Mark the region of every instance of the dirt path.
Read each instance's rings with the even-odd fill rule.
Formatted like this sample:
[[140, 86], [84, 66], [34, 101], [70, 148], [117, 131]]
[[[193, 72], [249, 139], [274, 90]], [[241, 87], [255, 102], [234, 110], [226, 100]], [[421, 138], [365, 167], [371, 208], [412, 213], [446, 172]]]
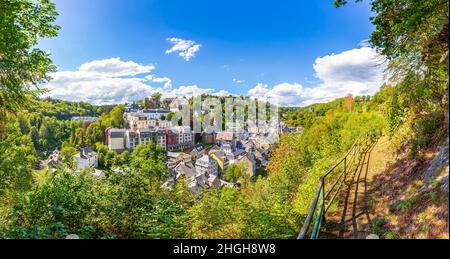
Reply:
[[345, 177], [345, 183], [339, 197], [338, 210], [327, 214], [326, 217], [325, 230], [322, 235], [322, 238], [359, 239], [363, 239], [370, 234], [371, 218], [368, 203], [368, 183], [376, 174], [380, 173], [377, 166], [372, 166], [374, 158], [373, 153], [379, 153], [378, 147], [381, 143], [378, 141], [364, 148], [362, 154], [356, 161], [352, 169]]
[[423, 181], [423, 173], [427, 167], [429, 160], [436, 156], [436, 152], [433, 150], [423, 156], [427, 159], [418, 160], [406, 157], [397, 157], [390, 150], [390, 141], [388, 137], [382, 137], [373, 145], [364, 149], [361, 156], [355, 161], [354, 165], [345, 178], [345, 183], [341, 189], [336, 209], [327, 213], [319, 238], [364, 239], [370, 234], [376, 234], [382, 238], [448, 238], [448, 194], [441, 193], [437, 187], [428, 191], [420, 191]]

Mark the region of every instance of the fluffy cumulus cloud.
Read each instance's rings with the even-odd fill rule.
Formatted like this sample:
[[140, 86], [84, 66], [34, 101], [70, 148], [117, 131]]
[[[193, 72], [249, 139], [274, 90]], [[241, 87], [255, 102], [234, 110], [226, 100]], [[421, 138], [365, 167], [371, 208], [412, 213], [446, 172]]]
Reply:
[[258, 83], [256, 86], [248, 91], [248, 94], [253, 97], [258, 98], [264, 98], [270, 91], [270, 90], [267, 85], [261, 84], [263, 83]]
[[224, 95], [229, 92], [223, 91], [217, 92], [213, 89], [207, 88], [202, 88], [195, 85], [172, 88], [172, 80], [167, 77], [158, 77], [149, 73], [156, 68], [152, 65], [141, 65], [132, 61], [123, 62], [118, 58], [112, 58], [103, 60], [95, 60], [81, 65], [79, 69], [74, 71], [62, 71], [51, 74], [52, 80], [43, 86], [50, 91], [45, 95], [55, 98], [71, 101], [82, 101], [97, 104], [114, 104], [130, 102], [140, 100], [156, 92], [162, 93], [164, 97], [171, 97], [194, 96], [201, 94], [215, 94]]
[[156, 77], [153, 75], [149, 75], [145, 77], [148, 81], [156, 83], [163, 84], [164, 88], [164, 89], [168, 89], [172, 88], [172, 80], [168, 77]]
[[77, 71], [62, 71], [51, 74], [52, 80], [44, 86], [50, 91], [45, 95], [60, 99], [72, 101], [82, 101], [97, 104], [111, 104], [129, 102], [141, 99], [143, 97], [151, 94], [157, 89], [145, 83], [145, 79], [136, 77], [137, 75], [149, 73], [156, 68], [152, 65], [144, 65], [131, 61], [123, 61], [119, 58], [109, 58], [111, 59], [96, 60], [82, 64]]
[[345, 82], [368, 83], [378, 82], [383, 79], [382, 73], [384, 68], [382, 65], [384, 60], [377, 54], [375, 50], [369, 47], [363, 47], [361, 48], [352, 50], [317, 58], [313, 66], [317, 77], [325, 82]]
[[127, 78], [104, 76], [99, 75], [95, 73], [88, 73], [80, 71], [64, 71], [51, 74], [52, 79], [45, 87], [49, 90], [47, 95], [59, 99], [71, 101], [82, 101], [97, 104], [112, 104], [128, 102], [139, 100], [146, 96], [150, 95], [156, 90], [152, 86], [145, 84], [143, 79], [137, 78]]
[[302, 100], [302, 96], [303, 88], [301, 84], [295, 83], [292, 84], [288, 83], [284, 83], [274, 86], [271, 90], [268, 86], [261, 83], [258, 83], [255, 87], [249, 90], [248, 93], [251, 97], [269, 101], [275, 104], [282, 106], [297, 106]]
[[315, 86], [306, 88], [297, 83], [283, 83], [270, 88], [266, 85], [260, 84], [249, 90], [248, 94], [255, 97], [269, 99], [278, 105], [287, 106], [306, 106], [314, 103], [325, 102], [350, 94], [355, 96], [360, 95], [373, 95], [385, 81], [383, 76], [386, 66], [383, 58], [378, 55], [375, 50], [366, 46], [358, 48], [347, 51], [337, 54], [333, 54], [317, 58], [313, 66], [315, 72], [315, 76], [322, 82]]
[[166, 93], [164, 93], [164, 96], [169, 97], [184, 97], [184, 96], [188, 97], [195, 96], [203, 94], [212, 94], [214, 91], [214, 89], [206, 88], [201, 88], [196, 85], [191, 85], [189, 86], [181, 86]]
[[201, 45], [196, 43], [195, 41], [176, 38], [169, 38], [166, 40], [174, 45], [164, 53], [168, 54], [175, 53], [176, 53], [186, 61], [190, 61], [196, 54], [200, 49]]
[[80, 65], [79, 71], [83, 73], [95, 74], [99, 75], [115, 77], [130, 76], [136, 76], [134, 75], [149, 73], [156, 68], [152, 65], [143, 65], [136, 63], [132, 61], [123, 61], [119, 58], [112, 58], [108, 59], [100, 60], [96, 60]]
[[[202, 94], [212, 94], [226, 97], [232, 93], [224, 90], [218, 91], [211, 88], [202, 88], [196, 85], [188, 85], [177, 87], [172, 87], [172, 78], [153, 75], [154, 66], [140, 64], [133, 61], [122, 61], [119, 57], [101, 60], [96, 60], [82, 64], [76, 71], [62, 71], [51, 74], [52, 80], [43, 87], [50, 90], [47, 95], [55, 98], [72, 101], [83, 101], [95, 104], [115, 104], [141, 100], [155, 92], [161, 92], [164, 97], [171, 97], [194, 96]], [[256, 98], [265, 99], [282, 106], [304, 106], [315, 103], [329, 101], [349, 94], [356, 95], [370, 95], [375, 93], [384, 81], [383, 72], [386, 66], [383, 59], [371, 48], [364, 45], [356, 49], [317, 58], [313, 66], [316, 78], [320, 81], [315, 86], [305, 87], [298, 83], [283, 83], [271, 86], [260, 83], [248, 91], [248, 95]], [[172, 51], [185, 52], [181, 57], [191, 58], [196, 51], [188, 49], [195, 47], [195, 42], [181, 40], [182, 42], [175, 41], [175, 45]]]
[[217, 96], [223, 97], [234, 96], [238, 96], [234, 94], [229, 92], [230, 91], [223, 90], [219, 90], [221, 91], [213, 92], [212, 95]]

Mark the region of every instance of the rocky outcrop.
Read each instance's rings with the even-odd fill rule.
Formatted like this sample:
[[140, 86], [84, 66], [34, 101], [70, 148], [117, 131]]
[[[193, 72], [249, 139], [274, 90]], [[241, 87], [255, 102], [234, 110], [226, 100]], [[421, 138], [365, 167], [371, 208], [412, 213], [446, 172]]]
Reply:
[[424, 175], [424, 181], [427, 185], [431, 183], [431, 181], [435, 180], [444, 169], [449, 163], [449, 149], [448, 145], [444, 147], [443, 147], [438, 154], [430, 163], [430, 165], [426, 171]]
[[74, 234], [70, 234], [68, 235], [67, 235], [65, 239], [72, 239], [72, 240], [76, 239], [80, 239], [78, 235]]
[[449, 176], [448, 173], [445, 177], [444, 176], [440, 182], [441, 186], [441, 192], [446, 193], [448, 194], [449, 192]]
[[375, 234], [371, 234], [367, 236], [366, 239], [370, 240], [371, 239], [379, 239], [381, 238], [377, 235]]

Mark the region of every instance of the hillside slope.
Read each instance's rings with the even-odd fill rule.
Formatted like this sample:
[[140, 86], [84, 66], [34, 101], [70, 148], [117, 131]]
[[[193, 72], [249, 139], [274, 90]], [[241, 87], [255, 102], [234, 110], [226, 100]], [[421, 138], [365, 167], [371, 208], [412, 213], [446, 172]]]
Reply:
[[389, 139], [385, 136], [374, 149], [368, 176], [369, 187], [367, 195], [371, 221], [372, 232], [384, 238], [449, 238], [448, 191], [448, 181], [446, 191], [441, 181], [446, 173], [448, 179], [448, 155], [443, 170], [438, 171], [435, 178], [426, 183], [425, 174], [431, 163], [446, 146], [448, 154], [448, 139], [423, 151], [419, 157], [413, 159], [404, 152], [396, 155], [392, 152]]

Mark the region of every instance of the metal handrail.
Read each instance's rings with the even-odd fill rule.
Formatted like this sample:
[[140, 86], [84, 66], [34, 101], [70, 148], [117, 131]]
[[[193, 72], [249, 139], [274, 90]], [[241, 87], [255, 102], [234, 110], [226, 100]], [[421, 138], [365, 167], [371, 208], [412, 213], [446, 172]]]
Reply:
[[[299, 235], [298, 235], [297, 239], [304, 239], [308, 233], [311, 224], [314, 217], [314, 224], [311, 232], [310, 239], [315, 239], [319, 237], [320, 228], [325, 218], [325, 214], [329, 209], [340, 190], [345, 180], [349, 168], [353, 166], [361, 147], [365, 141], [367, 145], [368, 140], [373, 141], [376, 135], [374, 130], [370, 131], [362, 137], [360, 136], [355, 142], [342, 159], [341, 159], [323, 175], [320, 177], [318, 187], [309, 212], [306, 218]], [[344, 164], [344, 170], [338, 175], [336, 180], [331, 184], [328, 190], [326, 190], [325, 181], [328, 176], [330, 176], [341, 164]], [[327, 199], [334, 190], [334, 192], [327, 204]], [[317, 207], [319, 201], [320, 198], [320, 204], [318, 210]]]

